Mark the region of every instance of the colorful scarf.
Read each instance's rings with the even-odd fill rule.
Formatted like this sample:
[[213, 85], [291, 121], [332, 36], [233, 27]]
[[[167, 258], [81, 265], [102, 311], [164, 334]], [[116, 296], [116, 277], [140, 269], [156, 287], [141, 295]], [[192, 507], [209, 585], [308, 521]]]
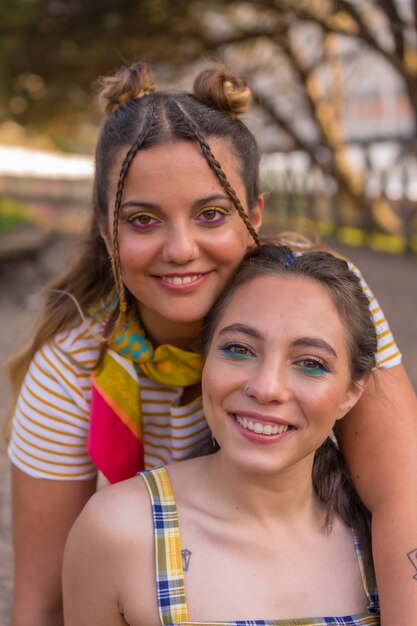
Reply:
[[163, 385], [184, 387], [198, 383], [201, 379], [202, 363], [201, 357], [196, 353], [183, 350], [168, 344], [160, 345], [154, 350], [141, 325], [135, 308], [132, 308], [123, 327], [108, 343], [98, 367], [91, 375], [92, 387], [91, 414], [88, 441], [88, 454], [97, 467], [112, 484], [131, 477], [144, 468], [143, 425], [141, 409], [138, 369], [142, 371], [147, 377]]

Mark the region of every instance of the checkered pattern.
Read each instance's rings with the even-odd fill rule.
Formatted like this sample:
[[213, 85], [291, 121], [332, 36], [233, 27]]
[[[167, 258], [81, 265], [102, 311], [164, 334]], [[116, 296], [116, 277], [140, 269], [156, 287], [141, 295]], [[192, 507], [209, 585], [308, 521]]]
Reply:
[[159, 614], [162, 626], [380, 626], [379, 607], [378, 599], [373, 579], [369, 580], [365, 572], [359, 540], [353, 532], [354, 545], [357, 553], [363, 582], [369, 601], [368, 612], [352, 616], [307, 618], [276, 620], [248, 620], [204, 622], [189, 622], [185, 596], [178, 519], [175, 502], [169, 478], [165, 468], [161, 468], [145, 471], [140, 474], [144, 480], [150, 496], [152, 506], [154, 529], [156, 560], [156, 577]]
[[151, 499], [154, 528], [158, 607], [162, 625], [186, 622], [188, 618], [184, 586], [179, 529], [177, 511], [168, 475], [165, 469], [162, 467], [157, 469], [144, 472], [141, 475], [145, 482]]
[[183, 622], [175, 624], [166, 624], [163, 626], [380, 626], [380, 619], [379, 615], [361, 614], [360, 615], [339, 617], [305, 618], [276, 620], [239, 620], [231, 622], [199, 622]]

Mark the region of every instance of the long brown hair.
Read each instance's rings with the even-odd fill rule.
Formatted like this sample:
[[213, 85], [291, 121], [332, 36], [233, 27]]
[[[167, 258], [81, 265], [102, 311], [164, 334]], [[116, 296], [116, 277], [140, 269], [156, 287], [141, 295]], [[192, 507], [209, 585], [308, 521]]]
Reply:
[[[200, 339], [203, 357], [207, 354], [213, 335], [221, 317], [236, 290], [258, 277], [272, 275], [306, 277], [322, 284], [328, 291], [343, 323], [346, 331], [350, 365], [351, 380], [355, 383], [371, 373], [376, 364], [377, 336], [370, 312], [368, 299], [363, 291], [358, 277], [350, 270], [347, 261], [326, 251], [305, 248], [295, 253], [289, 246], [278, 244], [264, 244], [248, 252], [241, 264], [221, 293], [205, 318]], [[314, 489], [326, 508], [326, 527], [330, 529], [335, 514], [339, 515], [344, 521], [356, 531], [365, 552], [366, 562], [370, 563], [371, 554], [370, 529], [370, 514], [360, 500], [352, 481], [344, 457], [330, 436], [316, 452], [313, 466], [312, 477]]]
[[[123, 67], [113, 75], [100, 78], [97, 82], [97, 91], [105, 112], [98, 139], [95, 156], [95, 172], [93, 184], [93, 207], [90, 230], [82, 245], [80, 256], [62, 275], [52, 281], [45, 289], [45, 305], [31, 342], [10, 360], [9, 372], [16, 399], [29, 365], [37, 350], [76, 320], [80, 311], [84, 311], [114, 290], [118, 293], [122, 312], [129, 304], [129, 294], [125, 294], [118, 252], [118, 219], [124, 184], [132, 161], [138, 150], [178, 140], [186, 140], [197, 142], [205, 159], [223, 187], [257, 243], [259, 239], [239, 199], [227, 179], [220, 164], [213, 155], [207, 140], [211, 138], [221, 138], [227, 143], [235, 157], [246, 192], [246, 200], [249, 210], [255, 206], [259, 195], [259, 152], [255, 139], [248, 128], [237, 116], [249, 108], [251, 93], [243, 78], [232, 73], [218, 63], [197, 75], [192, 93], [184, 92], [156, 91], [150, 68], [142, 63], [136, 63], [129, 67]], [[107, 229], [109, 207], [113, 201], [109, 197], [110, 181], [117, 160], [123, 151], [127, 151], [122, 165], [117, 186], [113, 224], [113, 252], [111, 260], [99, 229]], [[120, 320], [119, 310], [114, 311], [107, 328], [109, 335]]]

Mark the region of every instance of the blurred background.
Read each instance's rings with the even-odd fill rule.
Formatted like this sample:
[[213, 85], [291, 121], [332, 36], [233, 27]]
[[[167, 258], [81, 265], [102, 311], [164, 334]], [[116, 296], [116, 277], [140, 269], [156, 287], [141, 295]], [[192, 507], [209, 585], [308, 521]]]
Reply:
[[[262, 186], [268, 197], [264, 234], [293, 229], [309, 234], [316, 233], [359, 265], [380, 301], [392, 327], [414, 385], [417, 390], [417, 133], [417, 0], [259, 0], [253, 1], [169, 0], [12, 0], [0, 4], [0, 357], [2, 365], [30, 334], [40, 303], [39, 289], [76, 254], [89, 219], [93, 155], [100, 115], [93, 96], [95, 79], [137, 59], [152, 64], [159, 86], [191, 88], [194, 75], [213, 56], [245, 74], [253, 90], [254, 104], [246, 119], [257, 138], [262, 152]], [[4, 442], [0, 449], [0, 623], [7, 623], [11, 594], [10, 508], [7, 464]], [[3, 366], [0, 383], [0, 423], [5, 420], [10, 393]]]

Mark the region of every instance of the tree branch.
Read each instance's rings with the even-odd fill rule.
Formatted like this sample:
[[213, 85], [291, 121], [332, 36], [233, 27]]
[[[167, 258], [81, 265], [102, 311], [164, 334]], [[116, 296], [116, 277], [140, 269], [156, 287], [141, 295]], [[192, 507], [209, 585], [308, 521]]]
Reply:
[[404, 35], [403, 30], [405, 25], [398, 12], [396, 4], [394, 0], [379, 0], [378, 5], [385, 13], [387, 17], [387, 23], [389, 24], [392, 35], [393, 36], [396, 54], [402, 59], [404, 59]]
[[[335, 4], [340, 7], [340, 9], [346, 12], [355, 22], [358, 28], [358, 35], [353, 36], [357, 36], [368, 44], [371, 48], [390, 62], [400, 74], [405, 74], [405, 67], [403, 63], [403, 59], [395, 53], [393, 54], [380, 45], [371, 32], [364, 23], [360, 14], [353, 5], [352, 5], [346, 0], [335, 0]], [[349, 33], [345, 33], [344, 34], [349, 35]]]
[[315, 152], [315, 146], [305, 141], [303, 137], [298, 134], [288, 120], [283, 117], [275, 107], [272, 101], [264, 94], [252, 87], [251, 89], [254, 102], [266, 113], [270, 120], [288, 135], [292, 141], [295, 148], [307, 153], [316, 164], [322, 169], [322, 164], [317, 159]]

